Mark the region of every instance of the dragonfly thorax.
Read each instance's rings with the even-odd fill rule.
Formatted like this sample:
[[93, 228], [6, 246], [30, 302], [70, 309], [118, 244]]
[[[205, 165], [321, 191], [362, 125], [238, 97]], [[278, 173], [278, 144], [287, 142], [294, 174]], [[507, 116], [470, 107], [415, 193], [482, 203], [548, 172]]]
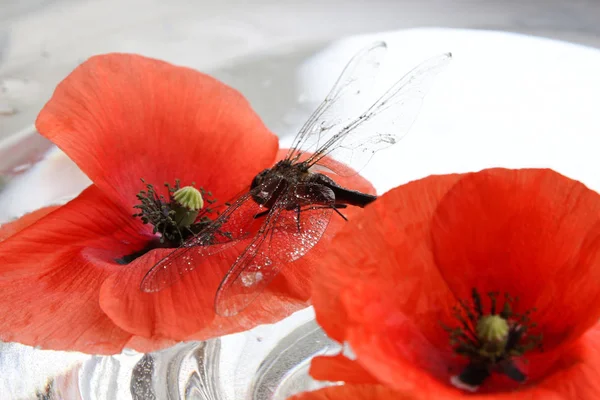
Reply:
[[312, 174], [308, 171], [308, 167], [303, 163], [294, 163], [288, 160], [281, 160], [271, 168], [263, 170], [255, 176], [251, 184], [252, 197], [257, 203], [269, 208], [274, 204], [276, 200], [288, 190], [292, 186], [300, 182], [309, 180]]

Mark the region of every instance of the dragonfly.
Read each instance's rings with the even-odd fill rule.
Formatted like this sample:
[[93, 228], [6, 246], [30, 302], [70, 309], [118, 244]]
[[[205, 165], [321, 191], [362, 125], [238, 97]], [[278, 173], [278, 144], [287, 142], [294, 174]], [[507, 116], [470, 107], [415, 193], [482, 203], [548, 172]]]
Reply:
[[212, 223], [155, 264], [146, 274], [140, 284], [143, 292], [157, 292], [173, 284], [201, 264], [203, 258], [240, 244], [243, 249], [222, 280], [216, 293], [214, 307], [217, 315], [232, 316], [241, 312], [257, 298], [286, 266], [307, 254], [321, 239], [334, 213], [346, 219], [341, 210], [349, 206], [364, 207], [376, 200], [376, 196], [340, 186], [335, 181], [335, 176], [351, 176], [359, 172], [376, 152], [394, 144], [407, 134], [418, 114], [424, 97], [436, 76], [447, 66], [452, 57], [451, 53], [441, 54], [420, 64], [399, 80], [369, 107], [365, 107], [366, 99], [387, 50], [386, 42], [375, 42], [364, 48], [351, 59], [326, 97], [297, 133], [285, 158], [255, 176], [248, 189], [236, 198]]

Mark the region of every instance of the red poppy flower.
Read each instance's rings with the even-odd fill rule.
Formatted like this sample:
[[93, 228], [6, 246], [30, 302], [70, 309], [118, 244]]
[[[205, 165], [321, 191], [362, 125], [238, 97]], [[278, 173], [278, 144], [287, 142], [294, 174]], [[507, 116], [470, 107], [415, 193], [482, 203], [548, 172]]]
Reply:
[[349, 344], [355, 356], [316, 357], [310, 372], [317, 379], [347, 383], [299, 395], [294, 399], [545, 399], [600, 399], [600, 265], [600, 196], [579, 183], [550, 170], [525, 169], [521, 170], [491, 169], [475, 173], [428, 177], [397, 188], [383, 195], [340, 232], [332, 243], [333, 250], [317, 265], [313, 298], [318, 321], [332, 338]]
[[[233, 248], [211, 257], [173, 286], [157, 293], [143, 293], [140, 289], [141, 276], [171, 250], [159, 247], [135, 258], [135, 254], [157, 240], [151, 226], [134, 216], [138, 193], [145, 188], [140, 178], [167, 194], [162, 184], [180, 179], [182, 187], [196, 182], [223, 203], [248, 186], [257, 172], [271, 166], [284, 152], [278, 152], [278, 138], [270, 133], [238, 92], [210, 77], [190, 69], [135, 55], [111, 54], [91, 58], [76, 69], [58, 86], [53, 96], [41, 112], [36, 123], [39, 132], [60, 147], [94, 183], [65, 206], [43, 209], [3, 226], [0, 233], [0, 339], [59, 350], [64, 349], [95, 353], [116, 353], [127, 347], [146, 351], [182, 340], [195, 339], [199, 340], [248, 329], [258, 324], [274, 322], [305, 306], [310, 295], [311, 259], [320, 257], [332, 234], [343, 224], [333, 217], [327, 234], [308, 255], [283, 272], [249, 309], [235, 317], [223, 318], [214, 315], [213, 300], [218, 284], [241, 249]], [[360, 177], [337, 180], [343, 185], [369, 192], [373, 189]]]

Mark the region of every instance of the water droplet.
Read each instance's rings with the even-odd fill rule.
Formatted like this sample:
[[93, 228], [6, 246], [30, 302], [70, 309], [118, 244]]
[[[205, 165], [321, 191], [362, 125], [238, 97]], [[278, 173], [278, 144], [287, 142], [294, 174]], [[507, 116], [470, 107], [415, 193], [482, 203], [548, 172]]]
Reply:
[[262, 280], [264, 275], [260, 272], [246, 272], [241, 275], [242, 284], [246, 287], [250, 287], [256, 284]]
[[252, 276], [251, 275], [253, 274], [246, 273], [242, 273], [241, 278], [242, 283], [245, 287], [249, 287], [253, 285], [254, 284], [254, 280]]

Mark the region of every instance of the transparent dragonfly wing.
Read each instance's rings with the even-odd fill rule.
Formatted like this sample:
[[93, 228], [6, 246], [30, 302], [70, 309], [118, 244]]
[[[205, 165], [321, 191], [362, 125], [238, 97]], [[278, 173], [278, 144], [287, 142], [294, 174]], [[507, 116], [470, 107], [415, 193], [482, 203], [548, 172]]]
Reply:
[[263, 223], [258, 217], [268, 211], [265, 207], [255, 201], [254, 196], [261, 196], [266, 203], [274, 192], [265, 190], [271, 189], [270, 185], [278, 185], [282, 182], [266, 182], [240, 196], [215, 220], [206, 228], [195, 236], [190, 238], [179, 247], [157, 262], [146, 274], [142, 280], [140, 287], [143, 292], [157, 292], [177, 282], [181, 277], [195, 269], [202, 261], [203, 257], [213, 255], [230, 247], [242, 240], [251, 238], [254, 232], [258, 231], [257, 225]]
[[[432, 58], [422, 63], [412, 70], [397, 82], [377, 101], [360, 116], [346, 126], [338, 133], [328, 138], [321, 148], [308, 159], [309, 164], [315, 164], [333, 171], [339, 175], [346, 176], [360, 172], [376, 152], [394, 145], [408, 133], [420, 110], [424, 98], [437, 75], [447, 67], [452, 57], [449, 52]], [[352, 168], [352, 172], [339, 168], [339, 162]]]
[[[282, 197], [279, 204], [275, 205], [263, 232], [259, 234], [234, 263], [219, 287], [215, 300], [215, 312], [223, 316], [233, 316], [242, 311], [258, 297], [286, 265], [302, 257], [312, 249], [321, 238], [329, 223], [336, 198], [330, 188], [317, 184], [302, 184], [290, 189], [289, 193]], [[293, 209], [293, 204], [300, 208]]]
[[353, 57], [346, 66], [326, 98], [309, 118], [296, 136], [286, 158], [298, 163], [308, 156], [304, 154], [316, 151], [329, 134], [337, 132], [366, 107], [367, 96], [372, 86], [378, 70], [387, 49], [385, 42], [375, 42], [364, 48]]

